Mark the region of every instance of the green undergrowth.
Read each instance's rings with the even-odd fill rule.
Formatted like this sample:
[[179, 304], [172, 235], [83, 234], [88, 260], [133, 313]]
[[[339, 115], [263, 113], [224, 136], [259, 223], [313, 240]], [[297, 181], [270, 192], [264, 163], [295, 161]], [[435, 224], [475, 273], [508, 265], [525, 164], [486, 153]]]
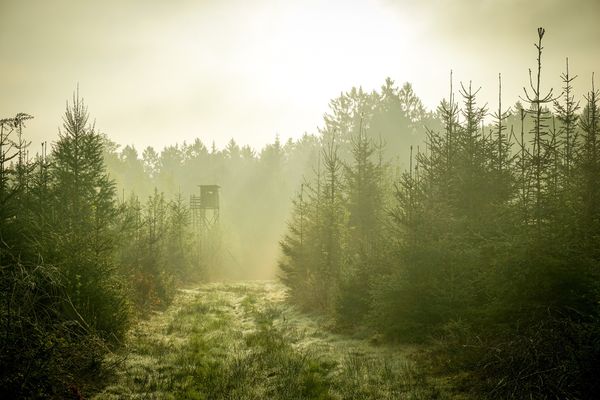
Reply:
[[366, 342], [330, 333], [319, 327], [318, 321], [299, 313], [285, 302], [285, 292], [281, 285], [270, 282], [251, 282], [236, 284], [208, 284], [194, 290], [180, 290], [171, 308], [141, 323], [130, 334], [126, 351], [127, 357], [114, 372], [113, 383], [96, 395], [96, 399], [377, 399], [446, 399], [451, 398], [425, 376], [410, 359], [408, 350], [371, 345]]

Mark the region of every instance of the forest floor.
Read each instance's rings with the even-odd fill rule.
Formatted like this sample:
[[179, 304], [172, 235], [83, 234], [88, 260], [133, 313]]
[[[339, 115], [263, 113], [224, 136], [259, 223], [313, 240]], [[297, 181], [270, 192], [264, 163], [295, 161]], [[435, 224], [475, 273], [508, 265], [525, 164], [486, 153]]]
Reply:
[[253, 281], [240, 283], [213, 283], [179, 291], [171, 307], [138, 324], [130, 333], [123, 354], [113, 354], [106, 362], [114, 366], [108, 384], [93, 399], [406, 399], [457, 399], [441, 379], [432, 379], [419, 369], [411, 356], [418, 349], [396, 346], [376, 345], [369, 341], [332, 333], [324, 327], [326, 321], [300, 313], [285, 302], [285, 289], [273, 281]]

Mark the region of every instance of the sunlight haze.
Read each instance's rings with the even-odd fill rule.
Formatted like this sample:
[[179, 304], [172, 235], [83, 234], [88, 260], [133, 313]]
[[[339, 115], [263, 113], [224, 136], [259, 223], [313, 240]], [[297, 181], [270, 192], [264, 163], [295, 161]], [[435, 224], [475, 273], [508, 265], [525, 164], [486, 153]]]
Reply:
[[[472, 79], [475, 86], [484, 85], [479, 98], [495, 108], [497, 72], [504, 73], [505, 99], [516, 99], [527, 80], [527, 68], [535, 64], [533, 41], [536, 27], [543, 22], [548, 31], [545, 51], [547, 81], [557, 85], [567, 55], [580, 77], [575, 83], [576, 92], [588, 87], [593, 65], [598, 65], [598, 51], [589, 51], [590, 29], [600, 36], [598, 25], [589, 20], [600, 14], [598, 2], [589, 1], [569, 2], [568, 6], [558, 1], [450, 2], [433, 0], [421, 2], [378, 0], [288, 2], [276, 0], [240, 1], [124, 1], [84, 2], [66, 1], [3, 1], [0, 5], [0, 109], [4, 117], [23, 111], [36, 116], [28, 125], [34, 152], [42, 140], [54, 140], [66, 102], [78, 83], [98, 129], [118, 143], [157, 147], [201, 138], [209, 147], [213, 140], [219, 148], [232, 139], [259, 149], [279, 135], [282, 140], [316, 132], [327, 109], [329, 100], [357, 85], [369, 90], [378, 89], [389, 75], [399, 86], [408, 80], [428, 108], [433, 110], [448, 93], [449, 70], [453, 68], [456, 81]], [[588, 31], [563, 27], [576, 16]], [[509, 48], [513, 53], [511, 57], [500, 56]]]
[[594, 75], [600, 65], [600, 0], [0, 0], [0, 399], [379, 400], [383, 399], [444, 400], [600, 399], [600, 85]]

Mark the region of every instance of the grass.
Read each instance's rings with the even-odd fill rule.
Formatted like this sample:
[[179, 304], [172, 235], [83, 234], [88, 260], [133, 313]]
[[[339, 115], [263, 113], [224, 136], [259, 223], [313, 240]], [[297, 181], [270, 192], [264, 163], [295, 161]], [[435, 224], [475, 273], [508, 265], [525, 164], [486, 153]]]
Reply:
[[398, 347], [372, 346], [368, 342], [330, 333], [320, 327], [318, 320], [299, 313], [285, 302], [285, 289], [274, 282], [246, 282], [237, 284], [206, 284], [195, 290], [180, 290], [171, 308], [139, 324], [129, 335], [125, 358], [114, 371], [113, 383], [96, 395], [94, 399], [290, 399], [450, 399], [449, 395], [434, 384], [411, 360], [406, 350]]

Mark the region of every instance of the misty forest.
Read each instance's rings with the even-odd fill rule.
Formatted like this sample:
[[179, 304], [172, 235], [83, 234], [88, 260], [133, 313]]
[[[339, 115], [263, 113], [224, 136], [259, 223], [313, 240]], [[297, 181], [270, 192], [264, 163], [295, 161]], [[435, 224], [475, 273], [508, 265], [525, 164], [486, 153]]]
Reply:
[[[592, 74], [579, 75], [565, 54], [555, 54], [553, 42], [562, 32], [533, 26], [519, 40], [526, 44], [528, 58], [513, 57], [510, 62], [528, 77], [514, 98], [502, 92], [508, 80], [499, 70], [487, 83], [456, 78], [456, 71], [441, 70], [446, 87], [436, 86], [437, 106], [427, 107], [411, 84], [382, 77], [374, 90], [351, 85], [330, 100], [313, 132], [289, 138], [274, 134], [266, 145], [249, 145], [242, 135], [219, 145], [209, 139], [180, 139], [165, 132], [166, 147], [149, 146], [142, 135], [132, 144], [115, 141], [94, 112], [94, 92], [81, 83], [62, 89], [68, 96], [62, 115], [54, 115], [54, 137], [41, 141], [29, 134], [37, 119], [34, 107], [0, 115], [0, 399], [585, 399], [600, 398], [600, 92]], [[545, 58], [560, 59], [561, 76], [550, 76], [545, 67]], [[481, 99], [481, 87], [493, 94], [493, 102]], [[587, 52], [597, 52], [597, 38], [588, 45]]]

